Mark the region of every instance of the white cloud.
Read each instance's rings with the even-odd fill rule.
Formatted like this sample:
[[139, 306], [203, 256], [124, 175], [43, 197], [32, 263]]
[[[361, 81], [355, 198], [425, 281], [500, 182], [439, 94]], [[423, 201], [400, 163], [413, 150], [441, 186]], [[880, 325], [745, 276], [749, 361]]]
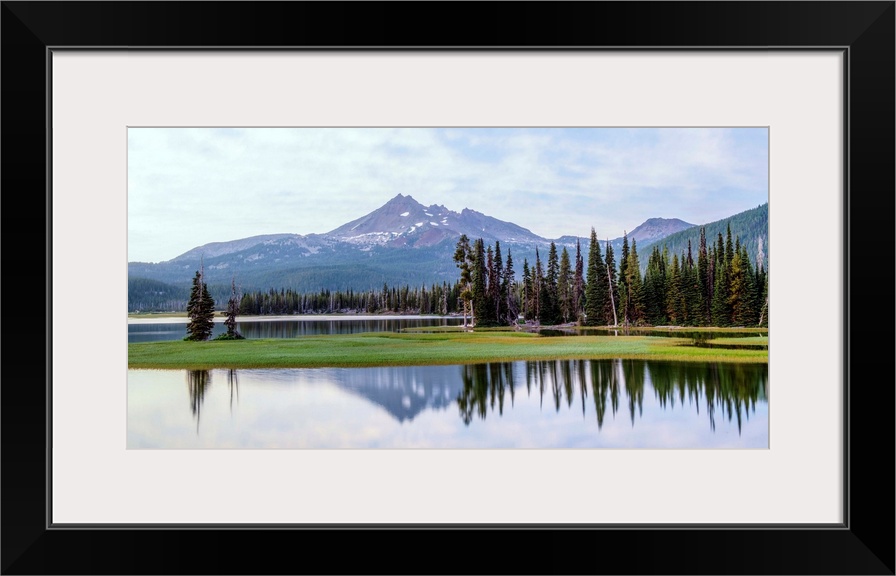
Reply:
[[711, 129], [608, 129], [604, 130], [504, 129], [185, 129], [133, 128], [129, 130], [128, 210], [129, 260], [159, 261], [168, 259], [201, 244], [272, 233], [324, 233], [375, 209], [400, 192], [426, 205], [440, 204], [457, 211], [466, 207], [519, 224], [542, 236], [587, 235], [593, 225], [601, 236], [617, 237], [650, 217], [678, 217], [698, 225], [754, 207], [768, 200], [766, 132]]

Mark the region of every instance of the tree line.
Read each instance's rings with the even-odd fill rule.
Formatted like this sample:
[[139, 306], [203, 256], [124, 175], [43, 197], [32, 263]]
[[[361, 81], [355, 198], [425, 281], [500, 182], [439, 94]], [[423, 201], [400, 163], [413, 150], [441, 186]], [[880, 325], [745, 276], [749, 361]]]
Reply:
[[669, 250], [654, 246], [643, 274], [636, 242], [624, 235], [618, 267], [612, 245], [606, 240], [604, 251], [592, 228], [586, 260], [579, 241], [573, 257], [565, 246], [559, 254], [555, 243], [551, 242], [545, 263], [537, 247], [533, 265], [524, 258], [521, 281], [514, 281], [513, 261], [509, 249], [506, 263], [502, 263], [500, 243], [486, 246], [481, 238], [471, 242], [464, 234], [458, 241], [454, 258], [460, 273], [460, 299], [466, 327], [468, 315], [472, 326], [493, 326], [515, 324], [521, 320], [546, 325], [573, 323], [588, 326], [768, 326], [768, 280], [761, 239], [754, 261], [736, 236], [733, 240], [729, 224], [726, 237], [719, 233], [714, 243], [708, 243], [703, 227], [696, 252], [689, 241], [682, 254], [670, 254]]
[[[573, 254], [551, 242], [545, 261], [536, 246], [534, 263], [523, 260], [521, 279], [517, 279], [510, 249], [504, 258], [499, 240], [489, 246], [480, 238], [472, 241], [464, 234], [458, 239], [453, 259], [460, 273], [456, 282], [416, 286], [389, 286], [368, 290], [326, 290], [302, 292], [289, 288], [250, 291], [237, 297], [233, 285], [227, 315], [282, 315], [340, 313], [463, 314], [465, 326], [506, 326], [525, 322], [549, 325], [574, 323], [586, 326], [768, 326], [768, 277], [761, 238], [753, 258], [737, 236], [733, 238], [729, 224], [726, 236], [720, 234], [710, 243], [701, 227], [698, 247], [687, 246], [680, 254], [654, 246], [643, 269], [635, 240], [624, 235], [618, 266], [612, 244], [607, 240], [602, 247], [592, 228], [586, 256], [578, 240]], [[196, 301], [209, 298], [198, 271], [187, 311], [196, 309]]]
[[239, 313], [245, 315], [275, 315], [351, 313], [383, 314], [387, 313], [448, 315], [457, 312], [459, 285], [445, 282], [428, 286], [412, 287], [408, 285], [388, 287], [385, 283], [380, 290], [322, 290], [315, 292], [300, 292], [290, 288], [272, 289], [265, 291], [252, 291], [242, 295], [239, 305]]

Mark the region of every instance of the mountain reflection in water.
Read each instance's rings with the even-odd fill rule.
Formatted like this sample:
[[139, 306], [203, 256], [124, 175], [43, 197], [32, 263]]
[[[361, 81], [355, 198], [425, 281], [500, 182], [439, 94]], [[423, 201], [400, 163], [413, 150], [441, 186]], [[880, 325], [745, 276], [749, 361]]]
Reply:
[[259, 447], [292, 448], [418, 447], [454, 448], [467, 447], [768, 447], [767, 412], [768, 364], [690, 363], [623, 360], [536, 361], [437, 366], [321, 369], [208, 370], [180, 372], [180, 391], [186, 374], [187, 399], [167, 384], [178, 371], [129, 370], [129, 447]]

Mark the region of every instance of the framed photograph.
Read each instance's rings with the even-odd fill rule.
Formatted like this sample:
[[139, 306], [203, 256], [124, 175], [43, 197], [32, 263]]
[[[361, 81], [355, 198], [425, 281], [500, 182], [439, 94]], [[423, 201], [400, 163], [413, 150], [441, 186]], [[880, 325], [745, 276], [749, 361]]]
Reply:
[[767, 127], [661, 128], [639, 127], [128, 127], [128, 449], [769, 449], [768, 397], [769, 131]]
[[[393, 15], [433, 10], [425, 5], [3, 3], [4, 181], [16, 202], [7, 230], [43, 239], [44, 260], [22, 256], [21, 242], [6, 242], [15, 277], [46, 278], [46, 323], [28, 306], [7, 306], [7, 345], [22, 337], [12, 332], [39, 324], [28, 364], [46, 365], [44, 386], [8, 376], [5, 388], [3, 571], [7, 573], [269, 573], [283, 568], [261, 566], [243, 543], [262, 539], [280, 563], [295, 536], [323, 551], [328, 540], [366, 552], [336, 564], [322, 551], [296, 572], [405, 572], [385, 561], [372, 569], [367, 552], [381, 556], [391, 537], [423, 546], [435, 536], [461, 546], [469, 537], [525, 537], [539, 533], [553, 543], [543, 559], [499, 557], [475, 571], [616, 573], [894, 573], [892, 386], [870, 392], [859, 368], [878, 365], [871, 344], [882, 337], [855, 320], [892, 316], [892, 275], [869, 248], [893, 240], [894, 3], [568, 3], [555, 6], [481, 4], [477, 13], [494, 24], [461, 39], [446, 30], [464, 19], [459, 9], [424, 42], [391, 24]], [[765, 374], [738, 388], [664, 389], [662, 369], [563, 363], [570, 352], [543, 353], [533, 360], [553, 364], [540, 373], [523, 364], [482, 373], [450, 358], [426, 365], [449, 365], [461, 387], [435, 390], [433, 374], [404, 373], [392, 361], [355, 380], [339, 363], [364, 358], [356, 341], [340, 357], [339, 344], [352, 339], [321, 339], [334, 372], [296, 386], [316, 366], [228, 366], [191, 359], [173, 382], [158, 370], [192, 343], [138, 360], [123, 313], [158, 307], [146, 294], [180, 300], [166, 288], [197, 274], [194, 319], [201, 317], [203, 285], [243, 312], [390, 314], [423, 343], [434, 329], [418, 318], [432, 313], [447, 340], [470, 314], [499, 341], [548, 326], [560, 333], [589, 314], [551, 292], [536, 305], [557, 306], [555, 315], [515, 299], [514, 318], [438, 292], [431, 274], [462, 274], [464, 263], [484, 261], [428, 251], [418, 262], [396, 261], [397, 276], [357, 260], [398, 243], [438, 246], [429, 241], [464, 217], [490, 218], [479, 230], [505, 228], [534, 234], [532, 260], [505, 234], [470, 244], [516, 265], [559, 267], [565, 255], [571, 279], [590, 220], [631, 257], [629, 235], [650, 215], [708, 225], [746, 211], [726, 205], [743, 188], [765, 193], [766, 234], [735, 239], [753, 273], [775, 255], [775, 275], [768, 274], [767, 307], [749, 311], [729, 292], [726, 324], [775, 323], [774, 345], [769, 333], [745, 336], [767, 356]], [[327, 266], [316, 264], [317, 275], [343, 261], [384, 281], [352, 304], [359, 286], [334, 286], [321, 298], [311, 288], [269, 302], [247, 267], [230, 256], [276, 259], [325, 252]], [[644, 306], [616, 303], [600, 326], [689, 325], [683, 308], [667, 307], [652, 317]], [[671, 428], [667, 402], [675, 415], [717, 410], [708, 440]], [[598, 443], [584, 431], [531, 415], [616, 419]], [[601, 374], [619, 374], [622, 406], [611, 399], [600, 411]], [[270, 253], [249, 253], [225, 242], [295, 231], [295, 236], [264, 237]], [[321, 21], [382, 22], [349, 38]], [[569, 546], [595, 544], [608, 552], [597, 558], [569, 558]], [[226, 559], [195, 555], [195, 539], [229, 551]], [[617, 235], [615, 203], [639, 215]], [[469, 572], [469, 560], [440, 560], [438, 572]], [[654, 279], [648, 263], [654, 252], [637, 236], [645, 277]], [[350, 418], [326, 411], [333, 402], [355, 402]], [[287, 386], [303, 399], [251, 392]], [[204, 324], [179, 325], [189, 335], [209, 337]], [[605, 23], [639, 21], [637, 30], [607, 29]], [[380, 347], [367, 353], [375, 365], [393, 352]], [[558, 410], [531, 412], [526, 403], [544, 401]], [[612, 173], [595, 168], [603, 161], [632, 169]], [[437, 178], [442, 196], [425, 191], [425, 182]], [[85, 555], [79, 551], [103, 541], [104, 553]], [[212, 336], [233, 332], [212, 321]], [[653, 196], [638, 195], [652, 176]]]

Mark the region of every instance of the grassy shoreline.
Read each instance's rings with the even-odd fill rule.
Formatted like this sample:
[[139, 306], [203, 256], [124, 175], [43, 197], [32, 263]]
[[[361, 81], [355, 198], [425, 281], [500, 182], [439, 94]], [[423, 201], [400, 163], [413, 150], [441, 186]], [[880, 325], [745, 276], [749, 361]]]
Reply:
[[456, 333], [452, 332], [422, 334], [377, 332], [349, 335], [307, 336], [290, 339], [260, 339], [196, 342], [174, 341], [128, 344], [128, 367], [137, 369], [296, 368], [401, 366], [445, 364], [465, 364], [525, 360], [615, 359], [668, 360], [695, 362], [735, 362], [768, 363], [768, 350], [739, 350], [699, 348], [690, 345], [692, 340], [681, 338], [653, 338], [645, 336], [577, 336], [547, 337], [521, 332]]

